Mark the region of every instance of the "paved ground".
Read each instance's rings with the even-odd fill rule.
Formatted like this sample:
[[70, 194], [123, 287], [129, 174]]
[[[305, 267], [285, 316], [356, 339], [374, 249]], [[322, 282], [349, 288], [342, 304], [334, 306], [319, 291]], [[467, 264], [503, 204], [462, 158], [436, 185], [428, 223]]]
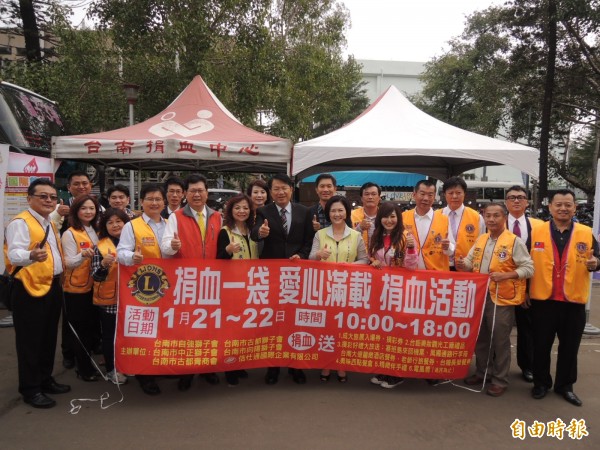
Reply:
[[[528, 448], [533, 449], [555, 449], [600, 448], [600, 336], [585, 336], [579, 355], [579, 378], [575, 391], [585, 403], [582, 408], [574, 407], [553, 393], [543, 400], [533, 400], [530, 395], [531, 385], [521, 380], [513, 353], [513, 368], [510, 388], [503, 397], [493, 398], [448, 384], [432, 388], [423, 381], [410, 380], [394, 390], [389, 391], [370, 385], [366, 374], [351, 374], [347, 386], [333, 380], [325, 385], [319, 382], [317, 371], [308, 372], [308, 384], [298, 387], [285, 375], [275, 387], [263, 384], [263, 370], [250, 371], [250, 378], [236, 388], [229, 388], [223, 383], [214, 387], [201, 380], [196, 380], [192, 389], [184, 394], [176, 390], [176, 380], [164, 379], [159, 382], [163, 392], [160, 396], [150, 397], [143, 394], [134, 379], [121, 389], [125, 399], [109, 408], [101, 410], [99, 402], [74, 402], [83, 406], [76, 416], [69, 413], [71, 401], [76, 398], [97, 399], [106, 391], [110, 396], [106, 403], [117, 401], [122, 397], [115, 386], [106, 382], [86, 383], [76, 379], [73, 370], [64, 370], [57, 357], [56, 375], [57, 381], [73, 385], [72, 393], [55, 397], [59, 406], [50, 410], [36, 410], [23, 403], [16, 390], [17, 376], [13, 329], [0, 329], [0, 449], [106, 449], [178, 449], [183, 448], [276, 449], [482, 449]], [[579, 441], [565, 436], [562, 441], [553, 437], [513, 439], [510, 426], [517, 418], [531, 426], [535, 420], [546, 423], [560, 419], [568, 425], [573, 420], [584, 420], [589, 435]], [[600, 283], [593, 288], [591, 323], [600, 327]], [[6, 316], [6, 311], [0, 311], [0, 318]]]

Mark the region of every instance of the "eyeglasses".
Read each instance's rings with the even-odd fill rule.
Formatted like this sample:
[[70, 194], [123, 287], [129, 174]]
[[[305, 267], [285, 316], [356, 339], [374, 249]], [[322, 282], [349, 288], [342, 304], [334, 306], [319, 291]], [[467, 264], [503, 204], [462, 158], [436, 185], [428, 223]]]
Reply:
[[57, 195], [41, 194], [31, 194], [31, 196], [38, 198], [44, 201], [49, 200], [53, 201], [54, 202], [58, 201], [58, 197]]
[[205, 189], [189, 189], [187, 192], [193, 196], [194, 195], [198, 194], [202, 194], [208, 191]]
[[164, 199], [162, 198], [158, 198], [159, 197], [155, 198], [145, 198], [142, 200], [151, 203], [160, 203], [164, 202]]
[[510, 201], [515, 201], [520, 200], [518, 201], [523, 201], [527, 200], [527, 197], [525, 196], [516, 196], [512, 195], [514, 196], [507, 196], [506, 199]]

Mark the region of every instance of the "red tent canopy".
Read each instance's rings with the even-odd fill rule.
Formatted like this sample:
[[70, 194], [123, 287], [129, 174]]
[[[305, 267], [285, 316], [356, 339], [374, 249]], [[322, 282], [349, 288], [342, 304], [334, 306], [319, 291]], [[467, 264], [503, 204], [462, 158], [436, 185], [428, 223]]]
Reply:
[[93, 134], [55, 137], [52, 142], [52, 157], [59, 159], [67, 159], [137, 170], [191, 170], [218, 171], [285, 172], [291, 157], [292, 143], [288, 140], [264, 134], [244, 126], [229, 112], [208, 87], [200, 76], [196, 76], [186, 88], [165, 110], [144, 122], [125, 128]]

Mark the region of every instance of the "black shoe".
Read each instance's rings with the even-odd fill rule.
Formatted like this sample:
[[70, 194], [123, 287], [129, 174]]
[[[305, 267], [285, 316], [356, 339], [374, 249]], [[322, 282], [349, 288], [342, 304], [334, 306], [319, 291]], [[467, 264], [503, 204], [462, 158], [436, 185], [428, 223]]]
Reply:
[[582, 406], [582, 402], [578, 397], [573, 391], [568, 391], [560, 392], [562, 391], [557, 391], [556, 393], [563, 396], [564, 399], [568, 402], [576, 406]]
[[73, 369], [75, 366], [75, 362], [74, 358], [64, 357], [63, 358], [62, 364], [65, 369]]
[[268, 385], [273, 385], [277, 383], [278, 379], [279, 371], [274, 369], [268, 369], [266, 374], [265, 377], [265, 383]]
[[47, 409], [56, 406], [56, 401], [52, 399], [44, 394], [40, 392], [32, 395], [23, 397], [24, 402], [34, 407], [34, 408], [38, 408]]
[[239, 385], [239, 376], [236, 370], [232, 372], [226, 372], [225, 374], [225, 378], [229, 387], [234, 387]]
[[190, 389], [191, 388], [193, 379], [193, 375], [191, 376], [183, 376], [179, 378], [177, 385], [179, 391], [186, 391]]
[[306, 378], [304, 373], [303, 370], [299, 369], [289, 369], [288, 372], [292, 376], [294, 383], [299, 384], [305, 384], [306, 382]]
[[439, 379], [426, 379], [426, 382], [431, 386], [436, 386], [440, 384], [443, 380]]
[[245, 370], [238, 370], [234, 372], [236, 372], [238, 377], [243, 379], [247, 379], [249, 376], [248, 372]]
[[531, 370], [527, 369], [526, 369], [522, 371], [522, 376], [525, 381], [531, 383], [533, 382], [533, 374]]
[[216, 373], [207, 373], [202, 375], [202, 377], [211, 385], [218, 385], [220, 381], [219, 378]]
[[97, 382], [99, 379], [98, 375], [94, 373], [94, 374], [87, 375], [77, 372], [77, 378], [82, 380], [85, 382]]
[[142, 380], [144, 381], [140, 381], [140, 386], [142, 390], [145, 394], [153, 396], [156, 395], [160, 394], [161, 392], [159, 387], [154, 380]]
[[545, 397], [546, 396], [548, 392], [548, 388], [544, 386], [534, 386], [531, 392], [532, 392], [532, 397], [535, 399], [541, 399]]
[[67, 393], [71, 391], [71, 387], [69, 385], [57, 383], [54, 379], [50, 379], [50, 381], [42, 385], [41, 390], [43, 394], [62, 394]]

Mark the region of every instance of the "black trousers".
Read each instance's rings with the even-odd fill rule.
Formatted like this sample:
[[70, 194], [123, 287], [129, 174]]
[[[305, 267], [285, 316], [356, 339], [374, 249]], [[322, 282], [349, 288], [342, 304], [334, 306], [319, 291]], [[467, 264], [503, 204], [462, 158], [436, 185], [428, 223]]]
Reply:
[[116, 329], [116, 314], [108, 313], [104, 308], [98, 307], [100, 314], [100, 318], [102, 329], [102, 349], [105, 362], [105, 367], [107, 372], [111, 371], [115, 368], [114, 363], [114, 344]]
[[573, 303], [551, 300], [540, 301], [532, 300], [533, 335], [534, 343], [533, 373], [535, 386], [541, 386], [551, 389], [553, 384], [550, 372], [552, 344], [557, 336], [559, 341], [554, 388], [556, 392], [572, 391], [577, 378], [577, 355], [585, 324], [585, 305]]
[[87, 353], [91, 354], [94, 345], [97, 322], [98, 312], [96, 307], [93, 303], [93, 291], [86, 293], [73, 293], [65, 292], [64, 295], [65, 302], [64, 306], [65, 310], [65, 317], [75, 330], [79, 339], [73, 335], [73, 348], [78, 373], [84, 376], [90, 376], [97, 373]]
[[13, 314], [18, 364], [19, 392], [26, 397], [41, 392], [41, 386], [51, 380], [55, 356], [59, 320], [62, 302], [62, 289], [60, 280], [57, 276], [53, 281], [49, 292], [41, 297], [34, 297], [30, 296], [21, 282], [16, 279], [12, 292]]
[[532, 370], [533, 366], [533, 327], [532, 308], [530, 307], [526, 309], [520, 306], [515, 306], [515, 317], [517, 329], [517, 348], [516, 352], [517, 356], [517, 364], [522, 371], [528, 370]]

